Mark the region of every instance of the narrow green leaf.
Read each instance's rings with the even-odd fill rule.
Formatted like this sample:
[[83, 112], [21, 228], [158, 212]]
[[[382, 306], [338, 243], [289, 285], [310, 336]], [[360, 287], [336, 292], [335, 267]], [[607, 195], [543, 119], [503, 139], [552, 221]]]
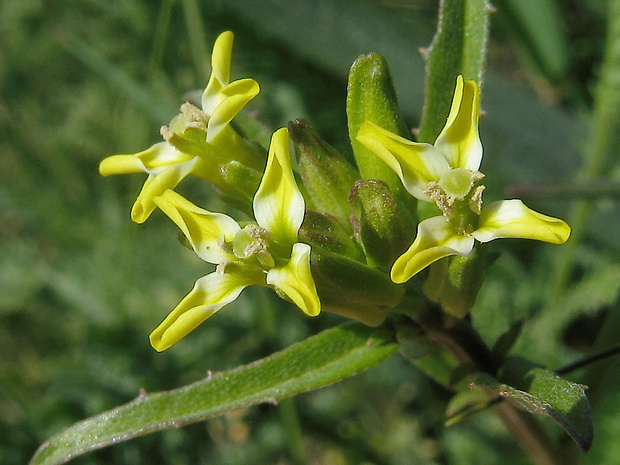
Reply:
[[551, 418], [562, 427], [584, 452], [591, 447], [593, 436], [593, 426], [591, 408], [582, 386], [562, 378], [547, 369], [535, 366], [530, 362], [516, 357], [508, 360], [503, 368], [504, 378], [509, 380], [510, 384], [498, 384], [492, 387], [493, 392], [505, 399], [518, 408], [527, 412], [546, 416]]
[[568, 69], [569, 59], [568, 35], [562, 12], [556, 0], [496, 0], [492, 3], [497, 9], [497, 17], [501, 24], [513, 37], [527, 58], [550, 80], [557, 81], [564, 78]]
[[433, 143], [445, 124], [448, 114], [457, 76], [462, 74], [465, 79], [475, 80], [481, 87], [487, 47], [489, 3], [485, 0], [442, 0], [440, 4], [439, 20], [437, 32], [427, 53], [427, 83], [424, 110], [417, 141]]
[[228, 371], [215, 374], [203, 380], [172, 391], [141, 395], [131, 402], [76, 424], [55, 436], [41, 446], [31, 461], [29, 465], [48, 465], [62, 463], [83, 453], [142, 435], [172, 427], [178, 427], [225, 413], [230, 410], [264, 402], [276, 402], [296, 394], [320, 388], [358, 373], [386, 359], [399, 349], [389, 330], [370, 328], [357, 323], [351, 323], [328, 330], [259, 361]]

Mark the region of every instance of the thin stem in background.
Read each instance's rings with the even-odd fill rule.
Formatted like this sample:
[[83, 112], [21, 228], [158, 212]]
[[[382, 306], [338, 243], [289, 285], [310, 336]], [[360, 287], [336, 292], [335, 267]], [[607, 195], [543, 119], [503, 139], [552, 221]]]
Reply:
[[[608, 4], [608, 22], [607, 41], [600, 81], [596, 90], [592, 123], [592, 131], [584, 153], [584, 166], [577, 182], [587, 183], [603, 175], [620, 150], [620, 0], [610, 0]], [[573, 267], [576, 250], [587, 229], [589, 220], [595, 205], [592, 200], [583, 200], [576, 203], [571, 215], [569, 223], [572, 228], [572, 235], [568, 242], [564, 245], [556, 263], [555, 270], [546, 300], [548, 305], [556, 301], [568, 284]]]
[[185, 20], [187, 27], [187, 31], [189, 38], [188, 42], [190, 46], [193, 61], [197, 79], [199, 83], [207, 82], [209, 75], [208, 63], [211, 55], [207, 45], [204, 22], [202, 20], [202, 15], [200, 6], [196, 0], [183, 0], [183, 9], [185, 16]]
[[153, 36], [154, 40], [148, 67], [149, 75], [152, 75], [155, 71], [161, 67], [170, 23], [172, 8], [175, 0], [162, 0], [155, 29]]

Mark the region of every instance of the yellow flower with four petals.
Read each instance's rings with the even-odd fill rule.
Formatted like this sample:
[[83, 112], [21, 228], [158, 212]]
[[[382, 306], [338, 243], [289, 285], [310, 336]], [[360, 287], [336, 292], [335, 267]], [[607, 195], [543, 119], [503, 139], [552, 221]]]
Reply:
[[182, 131], [190, 127], [205, 133], [206, 143], [215, 159], [220, 158], [224, 161], [236, 160], [252, 162], [252, 156], [229, 123], [259, 92], [259, 84], [250, 78], [229, 82], [233, 37], [232, 32], [228, 31], [221, 34], [215, 42], [211, 60], [212, 70], [210, 79], [202, 95], [202, 110], [186, 102], [181, 108], [181, 114], [172, 121], [171, 128], [163, 126], [162, 134], [166, 140], [156, 144], [144, 151], [134, 154], [109, 156], [100, 163], [100, 171], [103, 176], [143, 172], [148, 173], [148, 177], [131, 211], [132, 220], [138, 223], [146, 221], [155, 208], [153, 199], [168, 189], [172, 189], [187, 176], [191, 174], [217, 184], [218, 162], [210, 158], [180, 150], [167, 140], [177, 130]]
[[562, 220], [544, 215], [529, 209], [518, 199], [498, 201], [482, 207], [482, 193], [485, 187], [479, 184], [485, 176], [478, 171], [481, 163], [483, 150], [478, 131], [479, 109], [479, 91], [475, 81], [465, 81], [459, 75], [447, 122], [434, 144], [412, 142], [369, 122], [364, 123], [358, 132], [357, 139], [372, 151], [397, 173], [409, 193], [420, 200], [434, 203], [443, 214], [426, 219], [419, 223], [416, 238], [407, 251], [397, 258], [391, 269], [392, 281], [399, 283], [405, 282], [429, 265], [442, 258], [453, 255], [467, 255], [472, 251], [476, 240], [483, 243], [499, 238], [517, 238], [532, 239], [557, 244], [564, 243], [570, 235], [570, 227]]
[[185, 336], [205, 320], [238, 297], [244, 288], [251, 285], [269, 286], [295, 304], [309, 316], [319, 315], [321, 305], [310, 269], [310, 246], [297, 241], [297, 235], [305, 214], [305, 202], [296, 184], [291, 166], [288, 131], [284, 127], [273, 134], [266, 167], [262, 180], [253, 200], [253, 209], [256, 222], [242, 227], [232, 218], [224, 214], [210, 212], [200, 208], [170, 189], [153, 199], [155, 204], [177, 224], [198, 256], [207, 262], [217, 265], [216, 271], [197, 280], [192, 290], [150, 335], [151, 344], [158, 351], [165, 350]]

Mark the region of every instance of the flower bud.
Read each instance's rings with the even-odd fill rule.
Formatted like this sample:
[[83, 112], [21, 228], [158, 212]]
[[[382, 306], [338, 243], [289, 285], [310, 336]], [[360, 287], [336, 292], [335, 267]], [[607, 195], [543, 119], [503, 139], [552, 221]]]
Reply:
[[354, 212], [353, 221], [355, 233], [362, 245], [369, 265], [388, 270], [393, 263], [407, 248], [413, 242], [416, 224], [408, 209], [390, 191], [385, 183], [377, 180], [358, 181], [350, 193], [350, 202]]
[[220, 190], [220, 195], [230, 204], [246, 212], [251, 212], [253, 197], [260, 183], [262, 173], [237, 162], [234, 161], [220, 166], [219, 171], [224, 182], [224, 186], [218, 186]]
[[288, 124], [290, 135], [294, 145], [300, 173], [305, 188], [309, 195], [309, 202], [316, 209], [330, 214], [339, 219], [343, 225], [348, 225], [350, 210], [348, 199], [349, 191], [360, 177], [356, 169], [336, 150], [323, 140], [313, 128], [302, 118]]
[[405, 288], [392, 282], [388, 275], [352, 259], [325, 251], [313, 250], [311, 259], [312, 273], [321, 302], [323, 310], [357, 320], [369, 326], [376, 326], [382, 323], [391, 309], [401, 301]]
[[400, 196], [404, 189], [402, 183], [397, 175], [390, 167], [356, 139], [359, 130], [363, 123], [368, 121], [394, 133], [404, 136], [408, 135], [407, 127], [399, 116], [397, 100], [390, 73], [385, 59], [377, 53], [360, 56], [351, 67], [349, 75], [347, 101], [347, 113], [349, 134], [355, 158], [363, 179], [382, 179], [396, 195]]
[[460, 318], [466, 316], [473, 307], [480, 289], [484, 281], [486, 264], [486, 244], [474, 248], [470, 254], [453, 256], [437, 262], [431, 265], [429, 275], [424, 285], [424, 293], [430, 299], [440, 304], [443, 310], [447, 313]]
[[312, 246], [313, 249], [318, 248], [334, 253], [346, 256], [355, 260], [364, 260], [362, 252], [352, 238], [351, 235], [337, 218], [325, 212], [319, 212], [312, 210], [306, 210], [304, 220], [298, 234], [299, 240]]

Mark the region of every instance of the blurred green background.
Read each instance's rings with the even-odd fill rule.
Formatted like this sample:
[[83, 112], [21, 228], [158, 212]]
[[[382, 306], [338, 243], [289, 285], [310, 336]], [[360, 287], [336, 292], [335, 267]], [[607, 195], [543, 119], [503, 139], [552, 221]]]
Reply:
[[[178, 244], [176, 227], [157, 213], [141, 227], [129, 221], [129, 210], [144, 179], [142, 175], [100, 178], [97, 163], [108, 154], [137, 152], [160, 140], [158, 129], [175, 115], [187, 93], [204, 87], [209, 74], [209, 54], [214, 38], [225, 29], [234, 30], [233, 78], [253, 76], [263, 89], [249, 110], [272, 129], [285, 125], [290, 118], [305, 117], [337, 148], [349, 153], [344, 106], [348, 67], [359, 54], [378, 50], [390, 63], [406, 122], [415, 128], [423, 101], [424, 63], [417, 49], [429, 45], [437, 22], [437, 1], [424, 0], [349, 1], [345, 0], [276, 1], [208, 0], [2, 0], [0, 14], [0, 464], [24, 464], [44, 440], [70, 424], [135, 398], [141, 388], [151, 391], [167, 390], [256, 359], [342, 321], [331, 314], [309, 319], [263, 289], [247, 289], [240, 299], [170, 350], [158, 355], [148, 344], [147, 335], [207, 270], [207, 265]], [[609, 153], [600, 161], [592, 125], [602, 108], [599, 87], [609, 13], [604, 0], [496, 0], [483, 101], [487, 114], [481, 122], [489, 200], [504, 197], [506, 188], [518, 191], [533, 208], [574, 221], [575, 238], [562, 248], [519, 241], [494, 242], [491, 250], [502, 253], [492, 267], [472, 318], [489, 343], [520, 317], [528, 320], [515, 352], [553, 368], [608, 347], [620, 339], [619, 310], [616, 301], [620, 289], [617, 140], [602, 144]], [[74, 459], [75, 464], [455, 464], [521, 464], [526, 460], [496, 418], [489, 411], [448, 429], [443, 427], [445, 404], [451, 394], [429, 381], [397, 355], [385, 363], [357, 377], [279, 405], [258, 406], [184, 428], [147, 436]], [[620, 386], [617, 360], [606, 361], [568, 376], [587, 385], [595, 411], [595, 442], [583, 464], [614, 464], [620, 454]], [[222, 208], [219, 200], [190, 179], [181, 188], [206, 208]], [[620, 121], [614, 100], [602, 99], [611, 107], [608, 119]], [[559, 441], [567, 441], [557, 427], [545, 424]], [[539, 190], [563, 186], [563, 196]], [[575, 178], [587, 188], [571, 189]]]

